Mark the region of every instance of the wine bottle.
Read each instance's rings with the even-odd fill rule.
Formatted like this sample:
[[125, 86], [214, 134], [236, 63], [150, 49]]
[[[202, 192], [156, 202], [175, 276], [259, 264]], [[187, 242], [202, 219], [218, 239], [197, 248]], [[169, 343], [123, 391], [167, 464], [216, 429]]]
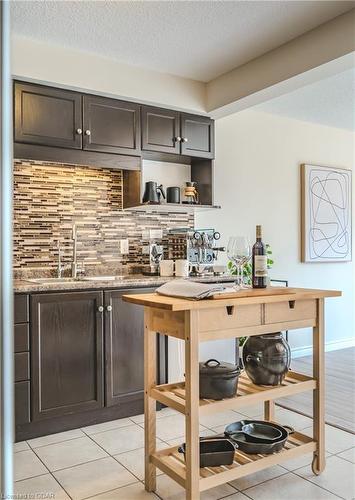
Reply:
[[252, 253], [252, 284], [253, 288], [266, 288], [267, 284], [268, 271], [267, 270], [267, 256], [266, 245], [262, 241], [262, 233], [261, 226], [257, 224], [256, 229], [256, 241], [253, 246]]

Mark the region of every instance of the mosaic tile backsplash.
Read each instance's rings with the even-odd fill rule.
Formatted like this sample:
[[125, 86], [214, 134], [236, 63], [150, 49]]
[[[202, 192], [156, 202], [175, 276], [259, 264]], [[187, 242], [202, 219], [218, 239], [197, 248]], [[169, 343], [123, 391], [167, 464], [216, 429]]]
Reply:
[[[71, 239], [72, 224], [76, 222], [78, 235], [77, 246], [78, 263], [89, 274], [100, 268], [120, 272], [139, 272], [142, 265], [147, 263], [147, 257], [142, 255], [142, 231], [148, 229], [162, 229], [165, 236], [168, 229], [179, 227], [194, 227], [194, 216], [181, 213], [122, 211], [122, 192], [124, 188], [122, 178], [122, 171], [113, 169], [85, 167], [74, 165], [15, 160], [14, 165], [14, 270], [18, 270], [47, 272], [53, 274], [57, 267], [58, 255], [57, 244], [58, 240], [62, 249], [64, 266], [69, 270], [72, 257], [73, 243]], [[129, 241], [129, 255], [120, 255], [119, 240], [127, 237]]]

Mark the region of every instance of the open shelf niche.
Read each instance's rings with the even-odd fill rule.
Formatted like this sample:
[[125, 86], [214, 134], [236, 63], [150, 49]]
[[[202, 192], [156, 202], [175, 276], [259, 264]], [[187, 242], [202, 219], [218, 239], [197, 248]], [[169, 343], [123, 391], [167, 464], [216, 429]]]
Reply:
[[[123, 209], [127, 209], [145, 211], [160, 211], [189, 212], [217, 208], [221, 207], [214, 204], [213, 195], [213, 177], [214, 161], [210, 160], [194, 158], [186, 158], [190, 161], [184, 163], [178, 162], [156, 160], [151, 159], [142, 159], [139, 170], [123, 170]], [[183, 188], [188, 180], [197, 182], [197, 189], [199, 194], [200, 204], [195, 205], [168, 203], [163, 198], [160, 205], [146, 204], [142, 203], [145, 186], [147, 181], [155, 181], [158, 185], [162, 184], [165, 192], [168, 186], [179, 186], [181, 190], [181, 202], [184, 198], [183, 193]]]

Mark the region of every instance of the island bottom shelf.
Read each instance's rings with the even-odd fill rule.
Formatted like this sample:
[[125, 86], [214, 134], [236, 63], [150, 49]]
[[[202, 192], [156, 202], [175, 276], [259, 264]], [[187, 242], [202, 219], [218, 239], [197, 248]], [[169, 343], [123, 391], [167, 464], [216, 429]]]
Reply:
[[[289, 436], [284, 448], [280, 451], [276, 453], [267, 455], [262, 454], [254, 455], [247, 454], [239, 450], [235, 451], [234, 462], [230, 466], [210, 467], [200, 468], [200, 481], [199, 479], [200, 492], [250, 474], [279, 463], [316, 450], [316, 442], [310, 437], [299, 432], [295, 432]], [[183, 487], [185, 487], [186, 477], [186, 470], [184, 456], [178, 450], [178, 446], [177, 446], [158, 451], [150, 457], [151, 462], [177, 482]]]

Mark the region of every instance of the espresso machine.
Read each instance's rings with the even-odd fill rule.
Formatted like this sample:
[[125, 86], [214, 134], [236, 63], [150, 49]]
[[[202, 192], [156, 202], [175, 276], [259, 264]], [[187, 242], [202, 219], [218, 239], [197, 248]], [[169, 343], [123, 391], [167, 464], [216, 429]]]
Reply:
[[216, 242], [221, 238], [221, 234], [213, 229], [175, 229], [168, 232], [168, 259], [187, 259], [191, 267], [190, 276], [202, 276], [215, 275], [213, 267], [220, 251], [225, 251], [225, 248], [216, 246]]

